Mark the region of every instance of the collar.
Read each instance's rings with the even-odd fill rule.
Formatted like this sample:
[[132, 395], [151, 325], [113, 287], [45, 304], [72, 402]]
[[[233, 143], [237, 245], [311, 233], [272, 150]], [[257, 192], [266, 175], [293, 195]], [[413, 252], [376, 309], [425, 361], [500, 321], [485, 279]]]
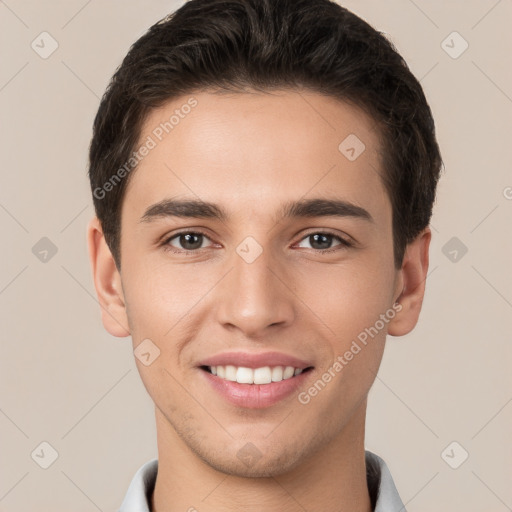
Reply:
[[[383, 459], [369, 451], [365, 451], [367, 471], [367, 480], [373, 508], [373, 512], [406, 512], [406, 510], [396, 488], [388, 467]], [[151, 495], [155, 485], [158, 466], [158, 459], [155, 458], [147, 462], [139, 468], [133, 478], [120, 508], [117, 512], [151, 512], [149, 507]]]

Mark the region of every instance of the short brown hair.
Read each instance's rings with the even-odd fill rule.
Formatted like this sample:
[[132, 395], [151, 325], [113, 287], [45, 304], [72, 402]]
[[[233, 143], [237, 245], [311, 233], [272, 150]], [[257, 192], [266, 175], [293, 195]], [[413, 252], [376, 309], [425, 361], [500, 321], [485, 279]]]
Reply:
[[121, 206], [125, 189], [132, 173], [121, 179], [105, 193], [104, 185], [129, 159], [139, 139], [143, 121], [151, 110], [178, 96], [205, 89], [243, 91], [249, 88], [259, 90], [304, 88], [354, 104], [368, 113], [381, 129], [383, 180], [392, 205], [395, 267], [400, 268], [406, 246], [429, 224], [442, 163], [432, 115], [420, 84], [389, 40], [356, 15], [331, 0], [190, 0], [169, 16], [153, 25], [131, 48], [112, 78], [100, 104], [94, 123], [89, 155], [89, 175], [95, 210], [118, 269], [121, 265], [120, 242]]

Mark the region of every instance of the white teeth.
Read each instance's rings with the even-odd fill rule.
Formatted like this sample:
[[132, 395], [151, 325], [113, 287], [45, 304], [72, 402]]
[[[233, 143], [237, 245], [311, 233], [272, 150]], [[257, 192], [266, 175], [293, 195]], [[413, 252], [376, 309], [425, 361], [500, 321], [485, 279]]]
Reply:
[[283, 375], [283, 379], [287, 379], [293, 376], [294, 374], [294, 368], [291, 366], [287, 366], [284, 370]]
[[232, 365], [220, 366], [215, 366], [209, 367], [211, 373], [223, 379], [244, 384], [268, 384], [272, 382], [279, 382], [300, 374], [303, 370], [299, 368], [295, 368], [291, 366], [277, 366], [273, 367], [267, 366], [254, 369], [245, 367], [237, 367]]
[[269, 366], [260, 368], [254, 370], [254, 384], [267, 384], [272, 382], [271, 374], [271, 370]]
[[236, 371], [236, 382], [241, 383], [252, 384], [254, 381], [254, 372], [252, 369], [244, 367], [238, 367]]
[[272, 373], [271, 375], [272, 381], [277, 382], [283, 380], [283, 367], [279, 366], [272, 368]]
[[230, 365], [226, 365], [225, 368], [225, 379], [228, 380], [232, 381], [236, 381], [237, 377], [237, 368], [234, 366]]

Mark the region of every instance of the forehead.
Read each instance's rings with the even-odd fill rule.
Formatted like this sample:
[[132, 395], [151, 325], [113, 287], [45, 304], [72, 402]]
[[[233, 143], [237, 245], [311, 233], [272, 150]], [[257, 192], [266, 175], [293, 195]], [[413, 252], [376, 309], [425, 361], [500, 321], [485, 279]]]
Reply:
[[140, 160], [128, 184], [122, 209], [141, 214], [146, 207], [171, 195], [227, 204], [234, 211], [250, 211], [256, 216], [272, 214], [268, 209], [278, 208], [285, 202], [310, 196], [333, 195], [360, 205], [369, 198], [373, 209], [386, 206], [387, 199], [381, 179], [380, 139], [374, 121], [359, 109], [339, 100], [311, 92], [298, 92], [282, 90], [269, 93], [224, 93], [202, 92], [177, 98], [150, 112], [142, 128], [138, 147], [151, 147]]

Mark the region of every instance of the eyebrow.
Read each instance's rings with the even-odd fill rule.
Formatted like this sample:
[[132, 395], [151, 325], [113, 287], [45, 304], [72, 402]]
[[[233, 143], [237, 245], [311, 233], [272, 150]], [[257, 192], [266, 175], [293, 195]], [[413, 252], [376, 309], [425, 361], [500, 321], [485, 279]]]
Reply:
[[[291, 201], [284, 204], [278, 213], [277, 220], [288, 218], [308, 218], [332, 216], [337, 217], [350, 217], [375, 222], [371, 215], [366, 209], [344, 200], [317, 198], [305, 200]], [[173, 217], [214, 219], [226, 222], [229, 216], [224, 208], [214, 203], [188, 199], [187, 200], [165, 199], [148, 207], [139, 222], [148, 223], [160, 218]]]

